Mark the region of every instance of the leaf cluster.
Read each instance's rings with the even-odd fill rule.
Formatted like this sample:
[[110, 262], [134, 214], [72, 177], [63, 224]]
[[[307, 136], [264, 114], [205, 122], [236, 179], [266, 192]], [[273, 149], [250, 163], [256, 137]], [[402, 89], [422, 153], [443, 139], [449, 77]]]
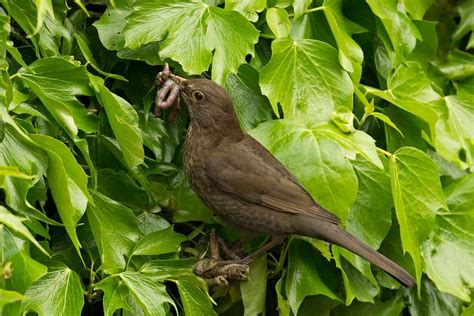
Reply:
[[[102, 312], [106, 315], [212, 315], [216, 314], [349, 315], [398, 315], [407, 309], [411, 315], [469, 315], [473, 314], [474, 262], [474, 14], [474, 1], [416, 0], [224, 0], [180, 1], [168, 0], [0, 0], [0, 314], [78, 315]], [[408, 291], [364, 260], [343, 249], [310, 238], [292, 237], [282, 246], [252, 262], [249, 281], [212, 289], [192, 272], [192, 264], [206, 253], [208, 233], [213, 228], [228, 241], [237, 241], [246, 234], [219, 221], [191, 191], [183, 173], [181, 147], [189, 118], [184, 108], [174, 121], [152, 116], [155, 75], [167, 61], [180, 76], [203, 75], [224, 86], [232, 98], [241, 126], [286, 165], [319, 204], [339, 217], [348, 231], [395, 261], [416, 276], [417, 287]], [[248, 252], [265, 242], [263, 237], [246, 244]]]

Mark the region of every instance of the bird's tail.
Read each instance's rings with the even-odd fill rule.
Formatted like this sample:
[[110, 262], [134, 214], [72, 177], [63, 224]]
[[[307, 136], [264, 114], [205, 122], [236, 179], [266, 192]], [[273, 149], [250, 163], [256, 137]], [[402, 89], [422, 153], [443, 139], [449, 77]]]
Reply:
[[416, 281], [410, 274], [397, 264], [389, 259], [358, 239], [342, 229], [338, 225], [307, 217], [308, 216], [297, 216], [296, 224], [299, 234], [324, 240], [343, 247], [376, 265], [378, 267], [383, 270], [406, 287], [411, 287], [415, 285]]

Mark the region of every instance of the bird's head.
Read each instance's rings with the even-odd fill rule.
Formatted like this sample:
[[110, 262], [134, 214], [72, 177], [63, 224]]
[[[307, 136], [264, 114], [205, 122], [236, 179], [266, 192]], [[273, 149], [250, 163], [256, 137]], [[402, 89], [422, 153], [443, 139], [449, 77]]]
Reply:
[[180, 95], [186, 104], [192, 120], [205, 121], [209, 122], [221, 119], [225, 119], [225, 117], [235, 117], [234, 111], [231, 99], [229, 95], [221, 86], [210, 80], [206, 79], [190, 79], [181, 81], [181, 88]]

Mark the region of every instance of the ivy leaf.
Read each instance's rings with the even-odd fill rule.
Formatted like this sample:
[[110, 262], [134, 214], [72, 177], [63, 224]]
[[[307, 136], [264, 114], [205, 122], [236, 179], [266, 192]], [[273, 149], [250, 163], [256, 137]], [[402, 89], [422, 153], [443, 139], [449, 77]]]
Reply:
[[95, 288], [104, 291], [104, 296], [103, 300], [104, 314], [107, 316], [113, 316], [114, 312], [119, 309], [123, 309], [129, 312], [132, 312], [132, 308], [127, 301], [129, 293], [128, 288], [124, 281], [119, 278], [113, 276], [104, 279], [97, 284]]
[[39, 249], [47, 256], [50, 257], [49, 253], [42, 247], [34, 237], [23, 223], [25, 219], [14, 215], [10, 212], [4, 207], [0, 205], [0, 222], [21, 235], [27, 239]]
[[211, 7], [203, 3], [187, 2], [165, 3], [152, 3], [142, 0], [135, 3], [133, 13], [127, 17], [127, 24], [125, 28], [125, 46], [132, 49], [136, 49], [151, 42], [162, 41], [159, 54], [163, 58], [170, 58], [180, 63], [185, 71], [191, 74], [198, 74], [207, 70], [212, 60], [212, 77], [216, 82], [223, 84], [228, 73], [236, 73], [239, 67], [245, 60], [245, 56], [254, 52], [254, 45], [258, 39], [258, 31], [243, 16], [236, 12], [222, 9], [217, 7]]
[[60, 141], [45, 135], [31, 135], [31, 137], [38, 145], [46, 151], [49, 161], [47, 172], [48, 184], [58, 209], [59, 214], [67, 232], [79, 255], [81, 246], [76, 231], [76, 227], [78, 223], [85, 211], [90, 198], [87, 186], [88, 179], [86, 174], [67, 147]]
[[381, 169], [383, 166], [376, 150], [375, 141], [371, 136], [364, 132], [357, 130], [351, 133], [344, 133], [339, 129], [329, 124], [325, 124], [321, 125], [317, 125], [312, 129], [313, 133], [326, 136], [328, 138], [333, 140], [338, 143], [345, 152], [346, 157], [352, 160], [356, 160], [356, 154], [360, 155], [365, 159]]
[[389, 37], [397, 59], [397, 65], [403, 61], [416, 46], [416, 39], [421, 39], [421, 35], [416, 27], [403, 10], [397, 9], [397, 0], [368, 0], [367, 2], [375, 15], [379, 17], [382, 22]]
[[280, 103], [285, 117], [289, 119], [298, 119], [309, 122], [329, 121], [333, 112], [340, 109], [351, 110], [352, 105], [353, 86], [349, 75], [340, 67], [336, 50], [326, 43], [310, 39], [293, 40], [288, 38], [282, 38], [272, 41], [272, 57], [269, 63], [260, 71], [260, 85], [263, 93], [269, 98], [275, 114], [279, 116], [278, 104]]
[[[298, 315], [298, 310], [305, 297], [312, 295], [316, 295], [320, 294], [328, 297], [334, 300], [340, 300], [336, 294], [327, 286], [322, 277], [318, 272], [324, 268], [325, 260], [317, 254], [316, 250], [309, 244], [301, 240], [294, 239], [289, 246], [288, 261], [288, 270], [285, 285], [285, 289], [291, 309], [294, 315]], [[326, 270], [326, 277], [330, 277], [327, 272]]]
[[402, 2], [405, 8], [406, 12], [410, 14], [415, 20], [423, 20], [424, 15], [431, 5], [433, 4], [434, 0], [420, 0], [414, 1], [406, 0], [402, 0]]
[[250, 265], [249, 280], [245, 282], [240, 282], [240, 290], [244, 307], [245, 315], [254, 315], [265, 314], [265, 306], [267, 283], [267, 258], [265, 254], [254, 260]]
[[174, 230], [170, 227], [163, 230], [153, 232], [141, 238], [136, 244], [133, 250], [132, 255], [156, 255], [163, 254], [171, 252], [176, 252], [182, 242], [186, 240], [185, 236], [184, 236], [173, 231]]
[[454, 42], [458, 41], [471, 31], [471, 33], [466, 48], [466, 50], [470, 49], [474, 47], [474, 13], [472, 9], [474, 5], [474, 0], [467, 0], [457, 7], [461, 20], [457, 28], [453, 34], [453, 40]]
[[334, 213], [344, 222], [356, 197], [357, 189], [357, 178], [351, 165], [346, 158], [342, 149], [335, 141], [330, 138], [294, 121], [284, 119], [266, 122], [260, 125], [249, 133], [254, 137], [275, 155], [296, 177], [322, 207]]
[[266, 21], [269, 27], [273, 33], [277, 38], [283, 38], [287, 37], [291, 29], [292, 25], [289, 19], [288, 13], [285, 9], [281, 8], [268, 8], [266, 15]]
[[3, 107], [0, 105], [0, 110], [1, 118], [4, 122], [3, 138], [0, 142], [0, 165], [16, 166], [19, 170], [25, 174], [35, 176], [34, 178], [26, 179], [18, 177], [6, 176], [0, 177], [0, 186], [5, 192], [5, 202], [19, 213], [25, 215], [38, 219], [53, 225], [60, 224], [48, 218], [45, 214], [34, 207], [31, 203], [27, 198], [29, 190], [46, 174], [47, 164], [48, 166], [47, 157], [41, 149], [26, 135], [6, 112], [2, 112]]
[[98, 100], [105, 109], [107, 117], [121, 150], [127, 166], [132, 169], [142, 163], [144, 159], [143, 138], [139, 126], [139, 122], [138, 115], [134, 109], [126, 100], [107, 89], [100, 78], [91, 75], [91, 82], [95, 89]]
[[472, 198], [472, 192], [474, 192], [474, 174], [469, 174], [451, 183], [445, 190], [449, 209], [444, 212], [437, 214], [434, 229], [431, 234], [430, 238], [424, 245], [424, 257], [428, 276], [432, 279], [440, 290], [456, 296], [465, 301], [470, 301], [470, 289], [474, 287], [474, 273], [473, 266], [469, 263], [474, 261], [474, 250], [472, 246], [474, 243], [474, 236], [470, 233], [474, 223], [474, 201]]
[[62, 263], [56, 262], [50, 268], [48, 272], [41, 278], [33, 283], [28, 289], [25, 294], [29, 299], [23, 303], [22, 308], [23, 312], [33, 311], [37, 312], [40, 316], [80, 315], [84, 302], [84, 293], [79, 275], [70, 269]]
[[439, 110], [440, 117], [435, 127], [436, 134], [435, 143], [438, 153], [446, 159], [457, 163], [461, 168], [474, 167], [474, 130], [471, 125], [474, 119], [474, 104], [472, 101], [474, 94], [469, 96], [465, 95], [453, 95], [444, 97], [444, 102], [440, 105]]
[[131, 210], [118, 202], [114, 201], [99, 193], [95, 192], [93, 195], [94, 204], [89, 204], [87, 211], [87, 218], [93, 235], [100, 253], [103, 270], [110, 274], [123, 271], [126, 265], [126, 261], [125, 256], [130, 257], [134, 246], [141, 235], [136, 218]]
[[255, 127], [262, 122], [267, 121], [273, 118], [271, 106], [266, 97], [262, 96], [258, 82], [258, 72], [248, 65], [242, 65], [237, 74], [228, 74], [225, 87], [232, 99], [235, 112], [243, 129], [247, 131]]
[[190, 273], [185, 275], [179, 276], [177, 277], [175, 282], [178, 288], [179, 293], [181, 299], [183, 303], [184, 315], [200, 315], [204, 316], [211, 315], [217, 315], [217, 314], [212, 307], [212, 299], [207, 292], [208, 292], [207, 285], [203, 280]]
[[24, 293], [29, 286], [35, 281], [42, 277], [47, 271], [47, 267], [30, 257], [29, 244], [25, 240], [15, 236], [6, 226], [0, 224], [0, 259], [2, 263], [11, 262], [12, 272], [11, 276], [6, 283], [12, 288], [22, 293]]
[[404, 252], [408, 252], [414, 262], [418, 284], [420, 284], [423, 267], [421, 252], [421, 245], [428, 237], [434, 226], [435, 217], [437, 212], [447, 209], [438, 174], [438, 167], [431, 159], [428, 155], [417, 149], [409, 147], [403, 147], [396, 152], [390, 159], [390, 168], [392, 193], [397, 217], [400, 227], [401, 240]]
[[23, 295], [15, 291], [11, 291], [2, 289], [0, 289], [0, 314], [2, 311], [4, 306], [8, 304], [20, 301], [25, 301], [23, 300], [28, 299]]
[[351, 37], [351, 32], [349, 28], [346, 24], [346, 19], [341, 12], [342, 0], [325, 0], [323, 4], [323, 10], [339, 49], [339, 62], [347, 72], [351, 73], [354, 82], [359, 82], [362, 71], [362, 63], [364, 56], [361, 48]]
[[28, 68], [21, 68], [17, 75], [28, 85], [55, 119], [68, 134], [71, 138], [76, 139], [79, 129], [89, 133], [97, 131], [97, 118], [90, 112], [77, 100], [77, 96], [90, 96], [94, 94], [89, 85], [89, 80], [85, 67], [71, 60], [64, 58], [52, 57], [38, 60], [30, 64]]
[[168, 303], [176, 308], [174, 302], [169, 296], [164, 285], [155, 281], [150, 277], [142, 273], [130, 271], [125, 271], [118, 275], [120, 278], [128, 288], [131, 295], [138, 303], [146, 316], [158, 316], [167, 314], [168, 306]]
[[251, 22], [257, 22], [258, 18], [258, 13], [264, 10], [266, 6], [266, 0], [225, 0], [225, 9], [229, 10], [233, 10], [239, 12]]

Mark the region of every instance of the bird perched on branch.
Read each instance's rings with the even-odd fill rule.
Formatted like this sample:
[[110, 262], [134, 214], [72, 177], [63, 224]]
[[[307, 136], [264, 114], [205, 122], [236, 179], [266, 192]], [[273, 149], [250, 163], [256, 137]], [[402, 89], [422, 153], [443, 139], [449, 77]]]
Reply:
[[299, 235], [317, 238], [343, 247], [376, 265], [404, 285], [410, 287], [415, 284], [414, 278], [401, 267], [347, 232], [341, 227], [339, 219], [319, 206], [293, 175], [265, 148], [241, 129], [230, 97], [222, 87], [212, 81], [205, 79], [192, 79], [186, 80], [172, 74], [167, 66], [157, 78], [158, 87], [156, 106], [163, 109], [179, 104], [179, 97], [183, 98], [189, 112], [191, 120], [184, 144], [184, 169], [192, 188], [205, 204], [224, 220], [232, 224], [253, 232], [275, 236], [270, 243], [258, 250], [253, 254], [236, 262], [246, 264], [258, 255], [280, 242], [284, 236]]

